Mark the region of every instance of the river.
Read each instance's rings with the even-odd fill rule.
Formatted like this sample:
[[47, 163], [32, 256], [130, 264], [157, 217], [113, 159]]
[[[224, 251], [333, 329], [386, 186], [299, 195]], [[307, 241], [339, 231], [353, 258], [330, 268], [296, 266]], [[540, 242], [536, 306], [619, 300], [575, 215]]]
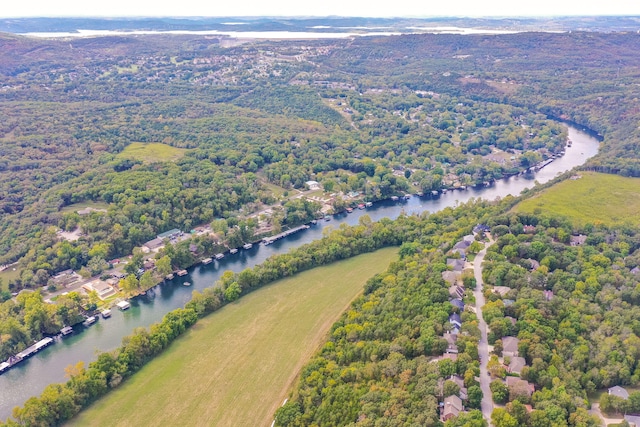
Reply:
[[[324, 227], [337, 227], [340, 223], [357, 224], [359, 217], [365, 214], [375, 221], [386, 217], [394, 219], [403, 213], [435, 212], [479, 197], [491, 200], [511, 194], [518, 195], [526, 188], [532, 188], [535, 180], [543, 184], [561, 173], [583, 164], [587, 159], [598, 153], [599, 141], [589, 134], [569, 126], [569, 138], [573, 143], [564, 155], [530, 177], [516, 176], [497, 181], [488, 187], [472, 188], [462, 191], [451, 191], [434, 198], [430, 197], [420, 198], [415, 196], [404, 202], [383, 201], [365, 210], [356, 210], [352, 213], [337, 215], [329, 222], [322, 221], [309, 229], [280, 240], [268, 246], [256, 245], [250, 250], [241, 250], [235, 255], [227, 254], [225, 258], [207, 265], [198, 265], [189, 269], [188, 275], [160, 285], [147, 295], [133, 300], [129, 310], [122, 312], [114, 309], [111, 319], [101, 319], [89, 328], [77, 327], [74, 334], [62, 339], [19, 365], [0, 375], [0, 420], [10, 417], [13, 406], [22, 406], [29, 397], [40, 394], [47, 384], [66, 381], [64, 368], [81, 360], [87, 363], [95, 359], [96, 352], [110, 350], [119, 346], [123, 337], [130, 334], [135, 327], [146, 327], [161, 320], [168, 311], [181, 307], [190, 300], [193, 289], [201, 290], [214, 284], [225, 270], [239, 271], [257, 265], [270, 256], [288, 251], [293, 248], [320, 238]], [[184, 281], [192, 282], [192, 287], [181, 286]]]

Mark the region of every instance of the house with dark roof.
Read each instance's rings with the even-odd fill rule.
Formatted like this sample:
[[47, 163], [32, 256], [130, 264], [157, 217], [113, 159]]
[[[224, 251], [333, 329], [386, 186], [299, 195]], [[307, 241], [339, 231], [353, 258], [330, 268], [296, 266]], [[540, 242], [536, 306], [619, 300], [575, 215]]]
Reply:
[[629, 398], [629, 394], [627, 390], [624, 388], [620, 386], [615, 386], [613, 387], [608, 389], [608, 393], [609, 395], [618, 397], [623, 399], [626, 400]]
[[460, 316], [458, 313], [454, 313], [449, 316], [449, 321], [452, 325], [458, 329], [460, 329], [462, 325], [462, 321]]
[[457, 308], [461, 311], [463, 311], [465, 306], [464, 302], [459, 298], [455, 298], [450, 301], [450, 302], [453, 306]]

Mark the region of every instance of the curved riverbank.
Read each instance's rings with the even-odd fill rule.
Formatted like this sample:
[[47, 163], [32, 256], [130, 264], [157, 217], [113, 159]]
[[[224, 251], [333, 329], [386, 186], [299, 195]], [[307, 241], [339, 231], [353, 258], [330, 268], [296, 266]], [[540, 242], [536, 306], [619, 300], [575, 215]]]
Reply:
[[[566, 154], [535, 174], [528, 176], [522, 175], [496, 181], [489, 187], [448, 192], [435, 197], [412, 197], [408, 200], [399, 202], [386, 201], [378, 203], [365, 210], [356, 210], [352, 213], [335, 215], [329, 223], [322, 221], [308, 229], [276, 241], [267, 246], [257, 245], [206, 265], [199, 265], [190, 269], [187, 276], [161, 284], [145, 296], [131, 301], [131, 309], [124, 312], [114, 312], [112, 318], [103, 320], [90, 328], [66, 338], [60, 342], [45, 349], [19, 366], [0, 376], [0, 420], [9, 417], [14, 406], [22, 405], [29, 397], [40, 394], [47, 384], [65, 381], [64, 368], [81, 360], [88, 362], [94, 360], [97, 349], [103, 351], [117, 348], [124, 336], [129, 335], [134, 328], [151, 324], [160, 321], [167, 312], [180, 307], [190, 300], [192, 291], [201, 290], [212, 285], [226, 269], [236, 272], [261, 263], [270, 256], [287, 252], [291, 249], [322, 237], [324, 226], [335, 226], [339, 223], [357, 224], [360, 216], [366, 214], [374, 221], [387, 217], [393, 219], [404, 213], [408, 214], [438, 211], [478, 197], [488, 199], [520, 194], [524, 189], [533, 187], [536, 181], [544, 183], [564, 172], [582, 164], [598, 152], [599, 143], [594, 137], [569, 126], [569, 137], [573, 142], [572, 147], [567, 149]], [[191, 287], [180, 286], [185, 281], [192, 283]]]

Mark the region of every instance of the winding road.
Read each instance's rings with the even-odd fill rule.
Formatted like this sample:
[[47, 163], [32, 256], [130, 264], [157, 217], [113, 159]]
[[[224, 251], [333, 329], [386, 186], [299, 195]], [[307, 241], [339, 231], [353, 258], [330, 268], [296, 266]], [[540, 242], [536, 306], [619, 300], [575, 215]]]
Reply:
[[490, 385], [490, 378], [487, 368], [487, 363], [489, 359], [489, 351], [487, 333], [488, 335], [488, 329], [483, 317], [482, 308], [485, 304], [485, 299], [483, 294], [482, 265], [488, 247], [495, 243], [489, 234], [489, 242], [476, 256], [473, 263], [474, 267], [474, 274], [476, 282], [476, 287], [474, 293], [476, 304], [476, 314], [478, 319], [481, 336], [479, 343], [478, 350], [480, 361], [480, 385], [483, 395], [481, 403], [481, 410], [484, 418], [491, 427], [491, 415], [494, 407]]

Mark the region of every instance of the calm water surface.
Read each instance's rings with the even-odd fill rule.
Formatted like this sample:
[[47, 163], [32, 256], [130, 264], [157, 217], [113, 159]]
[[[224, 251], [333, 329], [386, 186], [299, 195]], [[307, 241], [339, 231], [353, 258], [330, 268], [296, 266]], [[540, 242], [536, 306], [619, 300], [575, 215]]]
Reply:
[[[29, 397], [40, 394], [46, 385], [65, 381], [64, 368], [83, 360], [86, 364], [95, 359], [96, 352], [110, 350], [119, 346], [123, 337], [130, 334], [135, 327], [146, 327], [161, 320], [168, 311], [181, 307], [190, 300], [192, 291], [212, 286], [225, 270], [239, 271], [257, 265], [270, 256], [284, 252], [322, 237], [322, 229], [327, 226], [336, 227], [341, 223], [356, 225], [360, 216], [367, 214], [375, 221], [385, 217], [396, 218], [402, 213], [435, 212], [478, 197], [491, 200], [508, 195], [518, 195], [526, 188], [533, 188], [535, 179], [541, 183], [547, 182], [559, 174], [580, 165], [598, 152], [599, 143], [593, 136], [569, 126], [569, 136], [574, 145], [566, 150], [566, 155], [552, 163], [531, 177], [517, 176], [495, 182], [491, 187], [449, 192], [434, 198], [423, 198], [413, 197], [406, 202], [398, 203], [387, 201], [378, 203], [366, 210], [356, 210], [351, 214], [336, 215], [329, 223], [322, 221], [308, 229], [278, 241], [268, 246], [256, 245], [250, 250], [241, 250], [235, 255], [227, 254], [225, 258], [207, 265], [199, 265], [189, 269], [188, 275], [160, 285], [146, 296], [131, 301], [131, 309], [122, 313], [114, 308], [111, 319], [101, 319], [94, 325], [86, 329], [78, 327], [73, 335], [65, 338], [0, 376], [0, 420], [10, 416], [13, 407], [22, 405]], [[191, 287], [181, 286], [184, 281], [192, 283]]]

